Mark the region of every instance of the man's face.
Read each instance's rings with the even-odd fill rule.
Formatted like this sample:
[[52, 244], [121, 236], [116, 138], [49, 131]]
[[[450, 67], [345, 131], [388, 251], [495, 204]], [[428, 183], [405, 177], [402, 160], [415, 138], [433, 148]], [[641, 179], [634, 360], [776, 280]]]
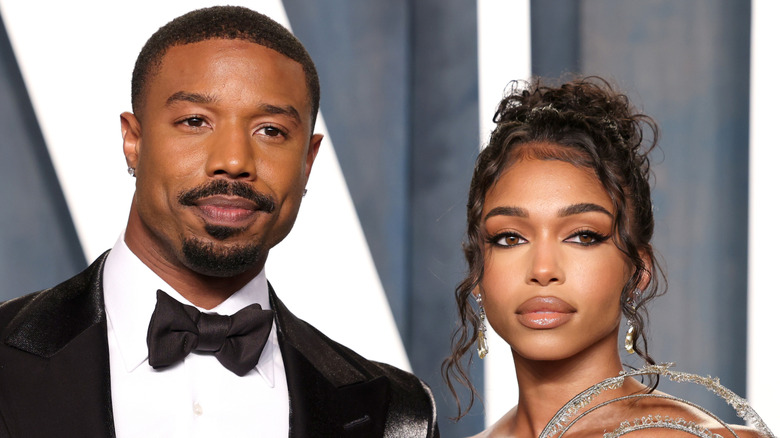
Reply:
[[150, 257], [176, 267], [183, 266], [202, 275], [231, 277], [248, 271], [259, 271], [269, 250], [286, 236], [294, 223], [308, 176], [322, 137], [311, 135], [310, 102], [302, 65], [277, 52], [254, 43], [241, 40], [213, 39], [170, 48], [164, 56], [159, 71], [150, 78], [138, 117], [128, 113], [122, 115], [124, 150], [128, 164], [136, 169], [136, 190], [125, 240], [142, 260]]

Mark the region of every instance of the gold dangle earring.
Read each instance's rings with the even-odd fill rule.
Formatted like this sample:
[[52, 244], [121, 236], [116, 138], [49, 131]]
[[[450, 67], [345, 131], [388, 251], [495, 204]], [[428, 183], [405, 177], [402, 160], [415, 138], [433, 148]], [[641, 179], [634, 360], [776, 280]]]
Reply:
[[635, 353], [635, 348], [636, 327], [634, 321], [633, 315], [636, 315], [635, 299], [641, 294], [641, 290], [637, 289], [632, 293], [630, 299], [629, 297], [628, 303], [631, 307], [632, 311], [631, 310], [632, 317], [629, 317], [627, 321], [628, 328], [626, 334], [624, 347], [629, 354]]
[[486, 339], [486, 335], [485, 314], [484, 308], [482, 304], [482, 299], [481, 292], [477, 292], [475, 299], [478, 305], [479, 311], [479, 321], [477, 341], [478, 341], [478, 354], [481, 360], [485, 358], [489, 351]]
[[628, 353], [631, 354], [635, 353], [634, 347], [635, 339], [636, 328], [633, 322], [633, 319], [629, 318], [628, 321], [628, 328], [625, 339], [625, 348]]

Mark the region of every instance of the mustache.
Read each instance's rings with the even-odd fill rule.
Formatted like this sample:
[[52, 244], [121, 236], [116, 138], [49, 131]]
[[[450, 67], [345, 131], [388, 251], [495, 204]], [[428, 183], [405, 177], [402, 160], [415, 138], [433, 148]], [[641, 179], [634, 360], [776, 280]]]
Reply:
[[181, 192], [177, 197], [180, 204], [188, 206], [194, 206], [198, 200], [211, 196], [220, 195], [241, 197], [251, 201], [256, 204], [259, 210], [268, 213], [274, 212], [276, 204], [272, 197], [258, 191], [248, 183], [221, 179], [205, 183], [192, 189]]

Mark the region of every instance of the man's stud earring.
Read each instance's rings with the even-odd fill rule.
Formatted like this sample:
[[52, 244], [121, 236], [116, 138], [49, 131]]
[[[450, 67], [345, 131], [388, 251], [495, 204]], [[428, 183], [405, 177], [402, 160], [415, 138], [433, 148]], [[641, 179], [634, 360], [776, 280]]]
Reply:
[[131, 167], [128, 167], [127, 170], [128, 174], [133, 177], [137, 176], [135, 174], [135, 168]]

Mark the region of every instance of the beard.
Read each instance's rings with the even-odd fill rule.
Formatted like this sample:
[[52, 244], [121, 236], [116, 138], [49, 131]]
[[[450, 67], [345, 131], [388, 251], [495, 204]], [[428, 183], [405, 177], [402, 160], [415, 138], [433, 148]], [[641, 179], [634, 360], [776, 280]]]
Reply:
[[188, 268], [200, 274], [215, 277], [232, 277], [243, 273], [257, 266], [262, 263], [263, 253], [261, 245], [252, 243], [223, 244], [218, 245], [213, 242], [192, 238], [185, 239], [182, 243], [182, 250], [185, 262]]
[[[182, 240], [182, 250], [185, 264], [194, 271], [204, 275], [216, 277], [231, 277], [245, 272], [263, 263], [264, 251], [259, 243], [243, 241], [232, 243], [215, 242], [191, 237]], [[259, 211], [271, 213], [276, 209], [276, 203], [271, 196], [257, 191], [249, 183], [219, 179], [180, 193], [178, 197], [179, 203], [186, 206], [196, 206], [198, 200], [209, 196], [220, 195], [227, 195], [238, 196], [249, 200], [256, 204]], [[205, 230], [210, 236], [219, 241], [223, 241], [244, 232], [246, 228], [206, 224]]]

